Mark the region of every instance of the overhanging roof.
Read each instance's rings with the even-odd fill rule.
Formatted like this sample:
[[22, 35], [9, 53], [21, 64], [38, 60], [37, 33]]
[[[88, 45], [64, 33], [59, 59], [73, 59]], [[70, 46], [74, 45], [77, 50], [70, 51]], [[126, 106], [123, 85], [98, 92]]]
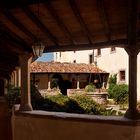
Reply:
[[93, 64], [72, 63], [68, 63], [52, 62], [35, 62], [31, 64], [31, 73], [101, 73], [108, 74], [107, 72], [99, 68]]
[[[140, 5], [138, 0], [29, 0], [6, 0], [0, 2], [0, 47], [2, 51], [0, 51], [0, 55], [5, 55], [9, 53], [8, 57], [14, 63], [15, 58], [18, 60], [17, 56], [25, 51], [32, 52], [32, 48], [31, 47], [34, 41], [38, 38], [45, 43], [45, 52], [76, 50], [101, 48], [102, 47], [109, 47], [113, 45], [122, 47], [126, 46], [130, 44], [134, 45], [139, 43], [139, 17]], [[8, 65], [8, 62], [2, 61], [5, 63]], [[18, 65], [18, 62], [15, 64]]]

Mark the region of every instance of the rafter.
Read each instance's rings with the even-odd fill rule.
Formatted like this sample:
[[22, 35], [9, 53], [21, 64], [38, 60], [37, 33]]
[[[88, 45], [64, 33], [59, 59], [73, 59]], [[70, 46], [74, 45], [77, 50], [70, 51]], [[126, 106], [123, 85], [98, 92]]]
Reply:
[[137, 44], [137, 40], [138, 26], [138, 6], [139, 0], [129, 0], [129, 8], [128, 23], [128, 44], [131, 45], [136, 45]]
[[72, 43], [74, 46], [75, 44], [75, 40], [74, 40], [72, 35], [70, 31], [69, 33], [69, 31], [63, 22], [60, 18], [58, 14], [57, 13], [57, 12], [53, 7], [49, 1], [45, 3], [45, 5], [51, 15], [56, 21], [59, 26], [66, 35], [67, 33], [67, 35], [69, 39]]
[[26, 14], [38, 27], [39, 28], [43, 31], [41, 32], [43, 32], [52, 40], [55, 45], [59, 46], [56, 39], [53, 35], [48, 29], [38, 18], [28, 7], [24, 8], [26, 7], [22, 8], [23, 10]]
[[[30, 50], [31, 51], [28, 46], [28, 49], [27, 46], [26, 47], [27, 49], [25, 50], [25, 46], [23, 46], [22, 42], [19, 42], [15, 37], [4, 31], [1, 31], [0, 40], [2, 46], [3, 43], [3, 47], [6, 47], [10, 49], [11, 51], [19, 54], [24, 52], [24, 51], [29, 51]], [[8, 39], [8, 43], [7, 41]]]
[[0, 70], [0, 77], [8, 79], [10, 79], [10, 75], [11, 73], [6, 72], [2, 70]]
[[96, 0], [97, 2], [98, 7], [99, 11], [99, 16], [100, 14], [101, 21], [104, 27], [104, 30], [108, 40], [109, 42], [111, 39], [111, 35], [108, 21], [107, 16], [107, 15], [104, 4], [104, 0]]
[[[2, 36], [0, 36], [0, 44], [1, 44], [0, 48], [4, 49], [3, 50], [3, 51], [8, 49], [9, 51], [10, 52], [14, 52], [12, 53], [18, 54], [22, 53], [24, 50], [24, 49], [20, 47], [19, 48], [17, 44], [12, 41], [8, 36], [7, 38], [7, 35], [2, 34]], [[8, 39], [8, 43], [7, 41]]]
[[8, 73], [12, 72], [12, 70], [5, 68], [7, 67], [1, 67], [0, 65], [0, 71], [2, 71]]
[[59, 51], [57, 52], [62, 51], [66, 51], [81, 50], [88, 50], [101, 48], [105, 48], [109, 47], [110, 49], [110, 46], [118, 46], [122, 47], [122, 48], [127, 46], [127, 39], [121, 39], [119, 40], [115, 40], [103, 42], [96, 43], [90, 44], [86, 44], [76, 45], [76, 47], [72, 45], [65, 45], [60, 47], [54, 46], [52, 46], [45, 48], [44, 52], [54, 52]]
[[6, 10], [4, 13], [4, 14], [7, 18], [9, 20], [15, 25], [24, 33], [30, 37], [32, 39], [36, 39], [36, 36], [29, 31], [22, 23], [13, 16], [10, 12]]
[[31, 53], [32, 50], [30, 46], [28, 46], [30, 45], [26, 43], [23, 39], [18, 36], [7, 27], [5, 25], [1, 24], [0, 27], [0, 38], [3, 38], [3, 40], [6, 40], [6, 43], [8, 39], [14, 46], [13, 47], [17, 46], [16, 47], [16, 49], [20, 49], [22, 51], [30, 51]]
[[3, 8], [4, 7], [8, 9], [20, 8], [34, 4], [42, 3], [46, 1], [51, 1], [49, 0], [11, 0], [13, 1], [9, 0], [3, 0], [5, 1], [0, 1], [0, 8]]
[[87, 37], [90, 44], [92, 44], [91, 34], [86, 25], [83, 19], [84, 18], [82, 18], [76, 3], [75, 0], [69, 0], [70, 5], [74, 13], [74, 14], [81, 26], [83, 31]]

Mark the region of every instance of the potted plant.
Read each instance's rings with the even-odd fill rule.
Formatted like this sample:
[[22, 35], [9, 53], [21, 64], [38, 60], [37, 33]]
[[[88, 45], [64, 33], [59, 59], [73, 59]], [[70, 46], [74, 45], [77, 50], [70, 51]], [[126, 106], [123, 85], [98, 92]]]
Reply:
[[13, 106], [19, 98], [20, 96], [20, 88], [19, 87], [15, 87], [12, 85], [8, 85], [7, 90], [6, 99], [8, 106], [9, 109], [12, 109]]

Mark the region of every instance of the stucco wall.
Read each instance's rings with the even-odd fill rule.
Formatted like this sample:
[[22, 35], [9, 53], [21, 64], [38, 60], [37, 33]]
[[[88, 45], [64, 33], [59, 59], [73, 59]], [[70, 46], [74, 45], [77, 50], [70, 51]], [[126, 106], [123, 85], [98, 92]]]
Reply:
[[[129, 80], [128, 73], [129, 75], [129, 70], [128, 65], [129, 67], [128, 60], [128, 56], [126, 52], [123, 48], [116, 47], [116, 51], [112, 53], [110, 48], [107, 48], [101, 49], [101, 56], [97, 56], [97, 64], [101, 69], [105, 70], [110, 73], [113, 74], [117, 73], [118, 74], [117, 77], [118, 83], [123, 83], [124, 83], [129, 84]], [[87, 50], [83, 51], [76, 51], [75, 55], [74, 56], [74, 52], [64, 52], [62, 53], [61, 62], [73, 62], [73, 57], [75, 58], [77, 63], [89, 63], [89, 55], [93, 53], [93, 50]], [[137, 97], [140, 102], [140, 99], [140, 66], [140, 53], [138, 56], [137, 68], [138, 66], [137, 70], [138, 74], [137, 72]], [[121, 70], [125, 70], [126, 74], [126, 80], [123, 82], [122, 81], [120, 82], [120, 78], [119, 71]], [[95, 48], [94, 52], [94, 56], [98, 55], [97, 54], [97, 50]], [[59, 61], [59, 59], [56, 60]]]
[[136, 124], [132, 122], [129, 125], [129, 121], [125, 120], [117, 121], [119, 120], [108, 120], [110, 119], [104, 120], [105, 121], [98, 119], [101, 117], [90, 117], [92, 116], [85, 117], [85, 115], [74, 115], [70, 114], [64, 115], [67, 113], [58, 113], [58, 114], [51, 112], [53, 113], [45, 113], [39, 112], [38, 114], [34, 115], [32, 113], [28, 114], [22, 114], [14, 116], [12, 119], [14, 123], [14, 140], [66, 140], [139, 140], [140, 138], [140, 127], [138, 126], [136, 127], [131, 124]]
[[85, 50], [83, 51], [74, 51], [76, 52], [73, 51], [61, 52], [61, 58], [60, 56], [60, 52], [57, 52], [57, 56], [56, 58], [56, 54], [55, 52], [54, 56], [55, 54], [54, 61], [64, 62], [68, 62], [73, 63], [74, 60], [76, 60], [76, 63], [85, 63], [89, 64], [89, 55], [93, 53], [93, 50]]
[[[119, 73], [120, 70], [125, 70], [126, 74], [126, 79], [125, 83], [129, 84], [128, 83], [128, 56], [126, 52], [123, 48], [116, 48], [116, 51], [115, 52], [111, 52], [110, 49], [111, 48], [104, 48], [106, 49], [101, 49], [101, 56], [97, 56], [97, 64], [100, 68], [105, 70], [109, 72], [111, 74], [117, 74], [117, 79], [119, 84], [120, 80]], [[96, 51], [95, 49], [95, 53], [96, 55]]]

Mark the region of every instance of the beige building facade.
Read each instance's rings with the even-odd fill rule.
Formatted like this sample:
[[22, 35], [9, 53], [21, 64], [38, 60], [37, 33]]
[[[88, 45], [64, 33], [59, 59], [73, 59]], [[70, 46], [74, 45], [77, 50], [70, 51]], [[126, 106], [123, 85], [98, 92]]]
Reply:
[[[102, 69], [103, 69], [112, 75], [117, 74], [117, 83], [122, 84], [129, 84], [129, 76], [128, 78], [129, 69], [128, 65], [129, 60], [128, 59], [128, 55], [124, 48], [117, 47], [113, 47], [111, 48], [107, 48], [91, 50], [77, 51], [62, 52], [58, 52], [54, 53], [54, 61], [61, 62], [79, 63], [87, 63], [85, 64], [91, 63], [95, 63]], [[138, 65], [137, 71], [137, 82], [138, 80], [137, 89], [138, 92], [137, 99], [140, 100], [140, 85], [139, 87], [140, 79], [140, 65]], [[138, 54], [138, 64], [140, 63], [140, 57]]]

